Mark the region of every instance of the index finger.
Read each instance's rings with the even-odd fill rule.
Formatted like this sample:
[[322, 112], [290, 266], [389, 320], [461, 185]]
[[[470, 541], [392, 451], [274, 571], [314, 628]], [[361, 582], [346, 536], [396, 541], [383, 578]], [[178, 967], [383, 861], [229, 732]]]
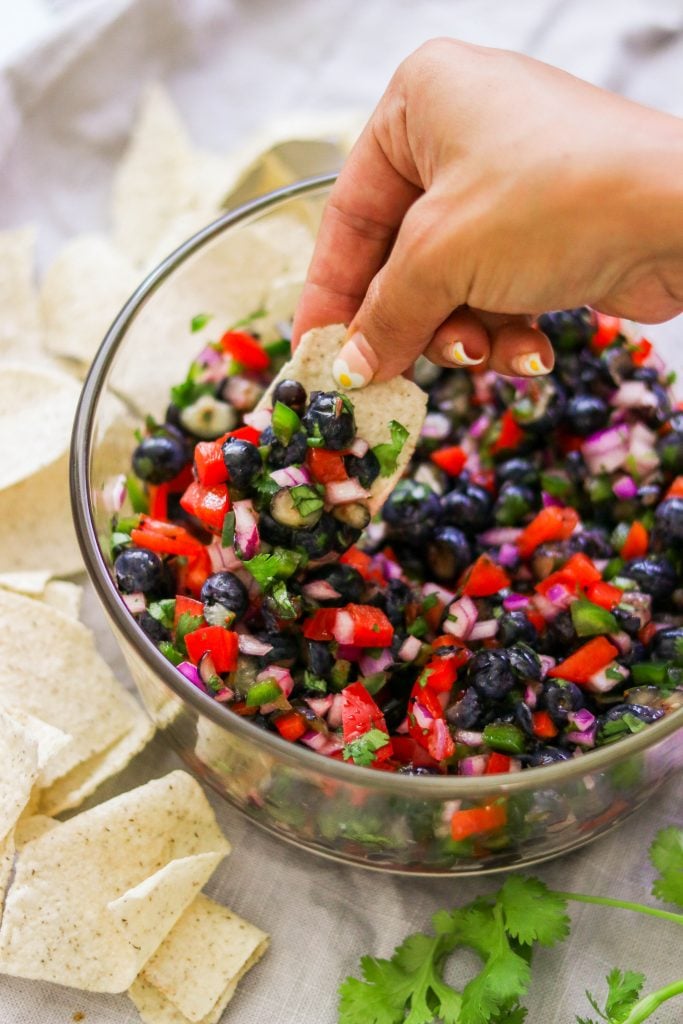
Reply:
[[294, 320], [292, 344], [295, 348], [301, 335], [311, 328], [332, 323], [349, 323], [360, 306], [370, 282], [384, 262], [405, 213], [423, 190], [397, 171], [377, 139], [374, 115], [361, 135], [340, 173], [324, 211], [312, 259]]

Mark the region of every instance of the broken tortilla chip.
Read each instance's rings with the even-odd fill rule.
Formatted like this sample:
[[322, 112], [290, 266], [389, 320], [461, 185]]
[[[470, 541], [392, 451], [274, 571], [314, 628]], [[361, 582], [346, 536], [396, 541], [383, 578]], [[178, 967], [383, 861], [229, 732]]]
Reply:
[[0, 357], [25, 358], [30, 355], [32, 360], [40, 351], [42, 335], [42, 325], [40, 319], [40, 309], [34, 279], [35, 248], [36, 230], [32, 225], [0, 232], [0, 307], [3, 313], [0, 323]]
[[43, 571], [0, 573], [0, 589], [7, 590], [24, 595], [51, 605], [70, 617], [78, 619], [80, 611], [83, 589], [80, 585], [68, 581], [51, 579], [51, 573]]
[[33, 784], [38, 775], [38, 745], [28, 729], [4, 711], [0, 710], [0, 763], [2, 767], [0, 774], [0, 841], [4, 839], [13, 829], [18, 818], [29, 801]]

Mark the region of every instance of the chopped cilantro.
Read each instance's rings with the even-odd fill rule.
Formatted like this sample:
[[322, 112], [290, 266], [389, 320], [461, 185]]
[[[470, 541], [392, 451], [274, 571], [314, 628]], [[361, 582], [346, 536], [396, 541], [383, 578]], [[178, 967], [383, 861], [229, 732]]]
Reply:
[[148, 607], [149, 614], [163, 625], [166, 629], [172, 629], [174, 624], [175, 604], [175, 598], [170, 599], [164, 599], [157, 602], [151, 602]]
[[372, 449], [380, 465], [380, 476], [389, 477], [395, 471], [398, 458], [409, 435], [407, 429], [397, 421], [392, 420], [389, 425], [391, 441], [379, 444]]
[[[280, 618], [287, 620], [295, 620], [298, 616], [301, 610], [294, 603], [285, 583], [283, 580], [277, 580], [271, 587], [269, 592], [271, 600], [274, 602], [277, 613]], [[299, 607], [301, 602], [299, 598]]]
[[259, 308], [235, 322], [228, 327], [228, 331], [234, 331], [251, 325], [255, 320], [263, 318], [267, 315], [267, 311], [263, 308]]
[[418, 616], [411, 625], [407, 629], [408, 635], [420, 638], [426, 635], [428, 631], [428, 625], [424, 617]]
[[204, 327], [213, 319], [213, 314], [201, 313], [203, 314], [198, 314], [191, 319], [190, 324], [190, 331], [193, 333], [200, 331]]
[[225, 516], [222, 529], [221, 538], [221, 547], [226, 548], [233, 547], [235, 542], [235, 515], [234, 511], [229, 511]]
[[[638, 1000], [645, 980], [644, 975], [636, 972], [628, 971], [622, 973], [619, 969], [615, 968], [607, 976], [608, 992], [604, 1008], [600, 1008], [595, 997], [589, 991], [585, 992], [589, 1002], [600, 1018], [608, 1023], [625, 1021]], [[589, 1018], [577, 1017], [577, 1024], [598, 1024], [593, 1020]]]
[[161, 641], [158, 646], [161, 653], [173, 664], [177, 666], [185, 659], [185, 655], [174, 647], [172, 643], [168, 641]]
[[439, 599], [436, 593], [430, 593], [422, 602], [422, 610], [426, 612], [438, 605]]
[[678, 637], [674, 642], [674, 658], [675, 664], [683, 667], [683, 637]]
[[364, 686], [370, 695], [373, 696], [379, 692], [386, 684], [387, 680], [387, 672], [380, 671], [364, 677], [362, 680]]
[[275, 547], [272, 552], [258, 554], [253, 558], [244, 562], [245, 567], [264, 590], [276, 579], [287, 579], [294, 573], [301, 563], [301, 554], [284, 548]]
[[650, 850], [650, 859], [661, 875], [653, 884], [652, 893], [659, 899], [683, 907], [683, 829], [675, 827], [670, 827], [659, 832], [655, 838]]
[[132, 508], [135, 513], [147, 513], [148, 509], [148, 499], [142, 484], [135, 475], [129, 474], [126, 479], [126, 487], [129, 500]]
[[269, 472], [264, 470], [256, 477], [252, 485], [262, 503], [265, 505], [269, 504], [270, 500], [280, 488], [280, 487], [272, 477]]
[[170, 393], [173, 404], [182, 409], [191, 405], [204, 395], [215, 393], [215, 384], [208, 382], [203, 382], [198, 379], [205, 368], [199, 363], [195, 361], [190, 364], [186, 380], [172, 387]]
[[204, 624], [204, 616], [194, 616], [187, 612], [181, 614], [175, 629], [175, 645], [181, 652], [186, 653], [185, 642], [185, 636], [197, 629]]
[[352, 760], [356, 765], [369, 766], [375, 761], [375, 753], [390, 742], [388, 734], [377, 728], [373, 728], [361, 736], [345, 745], [343, 751], [343, 760]]
[[303, 678], [303, 686], [305, 690], [318, 694], [323, 695], [327, 694], [327, 684], [325, 680], [314, 675], [309, 670], [305, 670]]

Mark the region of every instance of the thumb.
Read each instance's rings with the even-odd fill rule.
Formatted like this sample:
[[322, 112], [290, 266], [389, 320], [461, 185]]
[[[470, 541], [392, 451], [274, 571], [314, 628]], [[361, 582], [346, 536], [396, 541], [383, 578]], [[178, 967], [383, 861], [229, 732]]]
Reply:
[[452, 233], [443, 231], [444, 216], [453, 216], [453, 209], [447, 211], [425, 194], [411, 206], [405, 215], [388, 259], [371, 281], [363, 301], [349, 328], [349, 337], [333, 366], [333, 374], [338, 384], [344, 387], [363, 387], [373, 379], [387, 380], [404, 372], [426, 348], [441, 325], [459, 304], [453, 282], [458, 278], [457, 245], [454, 252]]

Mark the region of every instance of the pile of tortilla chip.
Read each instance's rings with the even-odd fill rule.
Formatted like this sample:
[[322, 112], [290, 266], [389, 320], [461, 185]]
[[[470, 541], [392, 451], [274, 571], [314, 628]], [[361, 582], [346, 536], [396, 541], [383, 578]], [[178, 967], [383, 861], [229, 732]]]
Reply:
[[243, 974], [263, 955], [269, 941], [266, 934], [199, 892], [230, 848], [198, 783], [180, 770], [127, 792], [63, 822], [27, 810], [32, 784], [41, 771], [41, 752], [50, 739], [0, 711], [0, 749], [5, 769], [0, 784], [0, 871], [3, 890], [9, 883], [0, 928], [0, 971], [16, 976], [66, 985], [94, 992], [118, 993], [127, 991], [147, 1024], [216, 1024]]

